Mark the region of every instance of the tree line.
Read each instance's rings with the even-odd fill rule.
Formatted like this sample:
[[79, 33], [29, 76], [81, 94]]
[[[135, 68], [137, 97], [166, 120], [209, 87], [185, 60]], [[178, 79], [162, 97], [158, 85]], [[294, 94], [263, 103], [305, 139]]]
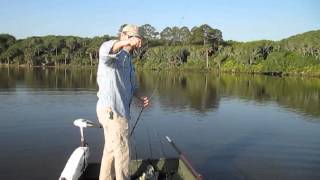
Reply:
[[[85, 38], [70, 36], [56, 36], [52, 35], [40, 37], [29, 37], [25, 39], [17, 39], [13, 36], [8, 34], [0, 34], [0, 63], [3, 64], [18, 64], [16, 65], [25, 64], [31, 66], [48, 65], [52, 65], [56, 66], [61, 65], [87, 65], [94, 66], [98, 60], [98, 51], [101, 44], [105, 41], [116, 38], [115, 36], [105, 35], [101, 37]], [[202, 25], [198, 27], [193, 27], [190, 31], [188, 27], [167, 27], [160, 32], [156, 31], [154, 27], [149, 24], [145, 24], [140, 27], [140, 32], [145, 39], [144, 44], [143, 51], [138, 52], [141, 60], [143, 54], [148, 48], [157, 46], [168, 45], [205, 44], [215, 43], [217, 44], [223, 41], [222, 38], [222, 33], [220, 30], [211, 28], [209, 25]]]
[[98, 49], [102, 42], [110, 39], [111, 37], [107, 35], [106, 36], [90, 38], [83, 38], [72, 36], [52, 36], [54, 35], [39, 37], [31, 37], [24, 39], [17, 40], [14, 36], [7, 34], [0, 34], [0, 62], [3, 64], [18, 64], [16, 65], [25, 64], [30, 66], [49, 65], [65, 65], [69, 64], [76, 65], [94, 65], [94, 64], [98, 57]]
[[[185, 44], [160, 46], [149, 48], [143, 57], [143, 60], [138, 62], [142, 67], [150, 69], [162, 69], [180, 67], [178, 68], [195, 69], [217, 69], [221, 71], [234, 72], [257, 73], [261, 73], [274, 75], [293, 74], [302, 74], [320, 76], [320, 30], [316, 30], [300, 34], [278, 41], [262, 40], [258, 41], [246, 42], [227, 41], [214, 39], [206, 39], [205, 36], [197, 36], [199, 37], [198, 41], [193, 41], [193, 37], [189, 38], [189, 42]], [[201, 37], [203, 41], [200, 43]], [[190, 45], [190, 39], [192, 43]]]
[[[280, 41], [272, 41], [266, 40], [247, 42], [225, 41], [221, 31], [206, 24], [195, 26], [190, 29], [187, 27], [166, 27], [161, 32], [149, 24], [140, 25], [140, 32], [144, 38], [143, 47], [135, 52], [136, 64], [143, 68], [156, 69], [160, 69], [176, 67], [199, 68], [216, 68], [224, 71], [255, 72], [272, 72], [295, 71], [319, 71], [320, 53], [320, 30], [312, 31], [287, 38]], [[40, 37], [30, 37], [23, 39], [17, 39], [13, 36], [8, 34], [0, 34], [0, 63], [10, 65], [12, 64], [34, 66], [46, 65], [50, 66], [75, 65], [95, 66], [98, 61], [98, 51], [101, 44], [105, 41], [117, 38], [114, 36], [107, 35], [90, 38], [84, 38], [72, 36], [56, 36], [52, 35]], [[119, 31], [123, 28], [125, 24], [120, 27]]]

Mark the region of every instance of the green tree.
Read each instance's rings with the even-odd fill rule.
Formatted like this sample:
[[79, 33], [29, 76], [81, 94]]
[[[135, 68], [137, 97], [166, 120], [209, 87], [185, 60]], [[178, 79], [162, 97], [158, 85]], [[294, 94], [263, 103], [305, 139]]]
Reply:
[[92, 47], [88, 47], [90, 48], [87, 48], [86, 53], [87, 54], [89, 55], [90, 61], [90, 66], [94, 65], [93, 64], [93, 61], [94, 57], [93, 56], [96, 51], [96, 48]]
[[188, 39], [189, 39], [190, 33], [189, 29], [186, 27], [178, 28], [180, 27], [175, 26], [173, 27], [167, 27], [160, 33], [161, 39], [165, 40], [169, 44], [177, 45], [178, 44], [187, 43]]
[[61, 50], [64, 44], [64, 41], [59, 37], [55, 36], [50, 39], [51, 43], [52, 51], [56, 52], [55, 53], [54, 64], [57, 65], [58, 55], [58, 51]]
[[215, 48], [217, 48], [219, 44], [220, 44], [223, 42], [222, 33], [221, 31], [217, 29], [213, 29], [213, 28], [206, 24], [205, 24], [198, 27], [194, 26], [191, 30], [190, 42], [194, 44], [201, 44], [205, 45], [208, 44]]
[[73, 53], [78, 46], [78, 43], [77, 38], [73, 37], [68, 37], [66, 40], [66, 46], [70, 51], [70, 53]]
[[34, 64], [33, 60], [34, 58], [34, 50], [32, 48], [28, 47], [24, 49], [24, 59], [28, 62], [26, 63], [30, 66], [33, 66]]
[[184, 44], [187, 44], [191, 34], [189, 28], [185, 26], [181, 28], [180, 27], [180, 31], [179, 35], [180, 33], [180, 39], [179, 37], [180, 41]]
[[69, 57], [70, 53], [70, 49], [66, 48], [64, 48], [62, 49], [62, 53], [64, 56], [64, 65], [67, 65], [67, 60]]
[[172, 28], [168, 27], [167, 27], [161, 31], [160, 35], [161, 39], [162, 39], [168, 42], [172, 41], [173, 37]]
[[149, 24], [145, 24], [140, 27], [139, 28], [140, 33], [142, 36], [143, 37], [149, 40], [153, 40], [156, 39], [159, 34], [160, 33], [156, 31], [155, 27], [154, 27]]
[[172, 35], [172, 38], [171, 43], [175, 45], [180, 43], [181, 41], [180, 32], [180, 28], [176, 26], [172, 27], [171, 31]]
[[7, 34], [0, 34], [0, 55], [3, 52], [10, 46], [16, 42], [16, 40], [14, 36]]
[[7, 63], [8, 65], [12, 63], [13, 59], [18, 56], [22, 55], [22, 51], [17, 45], [17, 44], [10, 46], [3, 54], [2, 56], [6, 58], [7, 59]]

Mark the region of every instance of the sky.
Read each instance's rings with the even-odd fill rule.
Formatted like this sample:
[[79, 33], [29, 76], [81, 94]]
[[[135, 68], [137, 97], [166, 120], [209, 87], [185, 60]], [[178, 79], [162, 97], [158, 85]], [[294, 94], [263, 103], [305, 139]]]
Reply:
[[1, 0], [0, 7], [0, 33], [9, 33], [19, 39], [33, 36], [56, 35], [73, 35], [83, 37], [88, 37], [101, 36], [106, 34], [111, 35], [116, 35], [121, 24], [135, 24], [139, 25], [150, 24], [160, 32], [166, 27], [180, 26], [178, 27], [186, 26], [190, 28], [203, 24], [207, 24], [222, 31], [224, 40], [249, 41], [265, 39], [274, 40], [278, 40], [303, 32], [320, 29], [320, 0], [271, 0], [267, 1], [259, 0], [148, 0], [121, 0], [123, 1], [98, 0]]

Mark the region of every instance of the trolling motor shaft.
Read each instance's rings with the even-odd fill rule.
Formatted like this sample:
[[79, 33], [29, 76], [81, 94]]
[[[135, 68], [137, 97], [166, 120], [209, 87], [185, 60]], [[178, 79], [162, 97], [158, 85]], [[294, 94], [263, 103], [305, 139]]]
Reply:
[[81, 146], [83, 147], [87, 146], [87, 145], [84, 135], [83, 128], [94, 127], [102, 128], [101, 127], [101, 125], [98, 125], [93, 122], [89, 120], [83, 119], [77, 119], [74, 121], [74, 125], [78, 127], [79, 127], [80, 131], [81, 139]]

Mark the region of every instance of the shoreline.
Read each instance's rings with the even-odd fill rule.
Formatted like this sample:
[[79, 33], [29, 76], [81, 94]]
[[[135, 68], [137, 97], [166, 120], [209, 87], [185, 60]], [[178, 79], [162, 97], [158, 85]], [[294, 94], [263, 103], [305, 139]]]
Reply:
[[24, 68], [58, 68], [56, 69], [63, 68], [89, 68], [87, 69], [91, 68], [94, 69], [98, 66], [92, 66], [76, 65], [65, 65], [53, 66], [49, 65], [51, 66], [45, 66], [47, 65], [43, 66], [44, 65], [31, 66], [24, 64], [16, 65], [18, 64], [9, 64], [11, 65], [4, 64], [0, 64], [1, 69], [2, 67], [11, 68], [11, 67], [14, 68], [21, 68], [19, 67]]
[[[263, 72], [243, 71], [235, 70], [236, 66], [234, 69], [229, 69], [219, 70], [215, 68], [211, 68], [207, 69], [192, 67], [179, 67], [157, 68], [144, 68], [139, 65], [135, 67], [137, 71], [141, 71], [145, 70], [150, 71], [178, 71], [183, 72], [187, 71], [192, 72], [199, 72], [206, 73], [211, 72], [231, 74], [235, 75], [237, 74], [258, 75], [268, 76], [275, 77], [305, 77], [316, 78], [320, 78], [320, 73], [318, 72], [287, 72], [275, 71]], [[98, 67], [96, 66], [73, 65], [46, 66], [29, 66], [25, 64], [19, 64], [21, 65], [13, 64], [8, 65], [6, 64], [0, 64], [0, 68], [45, 68], [66, 69], [72, 69], [76, 68], [83, 69], [95, 69]]]

